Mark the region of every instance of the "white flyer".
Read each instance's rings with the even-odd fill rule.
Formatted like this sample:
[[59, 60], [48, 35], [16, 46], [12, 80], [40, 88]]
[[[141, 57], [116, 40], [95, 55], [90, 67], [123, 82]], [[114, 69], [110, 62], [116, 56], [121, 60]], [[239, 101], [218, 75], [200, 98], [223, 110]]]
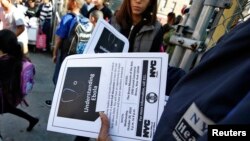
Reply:
[[165, 94], [167, 75], [168, 57], [166, 53], [102, 53], [96, 54], [73, 55], [66, 58], [61, 67], [57, 85], [55, 90], [52, 104], [47, 127], [47, 130], [52, 131], [88, 137], [97, 138], [99, 133], [101, 123], [99, 115], [99, 111], [103, 111], [108, 116], [110, 123], [110, 135], [113, 141], [130, 141], [141, 140], [148, 141], [152, 140], [155, 131], [165, 105]]
[[111, 25], [106, 21], [103, 19], [99, 19], [86, 46], [86, 47], [84, 50], [84, 54], [93, 53], [102, 53], [121, 52], [128, 52], [129, 48], [129, 44], [128, 39], [119, 32]]

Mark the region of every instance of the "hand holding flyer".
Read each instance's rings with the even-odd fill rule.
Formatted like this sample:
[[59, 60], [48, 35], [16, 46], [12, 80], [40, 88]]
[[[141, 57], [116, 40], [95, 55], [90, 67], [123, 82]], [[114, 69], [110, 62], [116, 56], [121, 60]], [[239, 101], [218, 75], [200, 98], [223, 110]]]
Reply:
[[125, 141], [134, 140], [152, 140], [153, 135], [163, 110], [165, 102], [165, 93], [167, 70], [167, 55], [164, 53], [106, 53], [102, 54], [95, 54], [75, 55], [67, 57], [63, 63], [61, 69], [53, 100], [47, 130], [89, 137], [97, 138], [100, 128], [101, 123], [100, 122], [99, 111], [104, 111], [108, 117], [110, 122], [110, 135], [113, 140]]

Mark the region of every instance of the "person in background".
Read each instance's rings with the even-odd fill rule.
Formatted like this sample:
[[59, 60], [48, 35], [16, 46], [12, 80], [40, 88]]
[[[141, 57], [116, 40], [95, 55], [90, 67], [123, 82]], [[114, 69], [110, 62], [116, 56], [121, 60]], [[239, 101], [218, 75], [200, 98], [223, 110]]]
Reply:
[[174, 12], [170, 12], [169, 14], [168, 12], [167, 19], [167, 23], [166, 24], [170, 25], [174, 25], [176, 21], [176, 16]]
[[22, 61], [24, 57], [21, 47], [17, 41], [17, 38], [15, 34], [11, 31], [7, 29], [0, 30], [0, 69], [0, 113], [10, 113], [25, 119], [29, 122], [29, 125], [26, 130], [30, 132], [37, 123], [38, 123], [39, 119], [34, 117], [33, 117], [20, 109], [16, 108], [17, 106], [21, 101], [23, 97], [21, 87], [21, 81]]
[[[63, 42], [68, 36], [72, 20], [76, 19], [75, 18], [75, 15], [78, 16], [80, 15], [80, 9], [84, 3], [84, 1], [80, 0], [69, 0], [67, 4], [67, 10], [70, 12], [63, 16], [57, 28], [56, 33], [56, 42], [55, 47], [53, 51], [53, 57], [52, 59], [54, 63], [56, 63], [55, 69], [53, 77], [53, 82], [56, 86], [58, 75], [60, 70], [61, 64], [64, 58], [62, 58], [61, 53]], [[87, 137], [76, 136], [75, 141], [87, 141], [90, 139]], [[45, 103], [49, 106], [51, 105], [52, 101], [50, 100], [46, 100]]]
[[25, 15], [28, 8], [27, 7], [25, 3], [25, 2], [22, 1], [24, 0], [15, 0], [14, 6], [18, 8], [19, 10], [23, 12], [24, 16]]
[[80, 12], [83, 16], [88, 18], [88, 13], [90, 9], [94, 7], [94, 3], [93, 5], [92, 0], [85, 0], [85, 4], [81, 7]]
[[26, 12], [26, 16], [29, 18], [36, 17], [37, 7], [35, 4], [35, 0], [28, 0], [28, 10]]
[[91, 23], [95, 26], [98, 20], [99, 19], [103, 19], [103, 17], [104, 17], [102, 12], [99, 10], [95, 10], [91, 12], [89, 16], [89, 19]]
[[8, 29], [12, 31], [16, 34], [17, 37], [19, 42], [22, 44], [23, 52], [24, 54], [28, 54], [28, 35], [27, 30], [25, 26], [26, 24], [25, 20], [25, 16], [21, 10], [14, 6], [11, 0], [0, 0], [1, 5], [0, 10], [0, 20], [3, 29]]
[[[61, 52], [63, 48], [63, 42], [68, 36], [71, 25], [72, 20], [76, 19], [75, 18], [75, 16], [79, 16], [80, 14], [80, 9], [84, 3], [84, 1], [82, 0], [69, 0], [67, 4], [67, 9], [69, 12], [65, 15], [62, 18], [60, 22], [56, 31], [56, 42], [55, 47], [53, 51], [53, 57], [52, 59], [54, 63], [56, 63], [55, 69], [53, 77], [53, 83], [56, 85], [60, 69], [62, 61], [63, 61], [62, 53]], [[87, 141], [90, 139], [87, 137], [76, 136], [75, 141]], [[49, 106], [51, 106], [52, 101], [50, 100], [46, 100], [45, 103]]]
[[162, 28], [161, 24], [157, 21], [156, 17], [157, 7], [157, 1], [153, 0], [124, 0], [116, 14], [111, 20], [111, 25], [112, 25], [129, 40], [129, 52], [159, 52], [160, 50], [163, 35]]
[[169, 14], [168, 12], [167, 19], [167, 23], [164, 25], [163, 26], [164, 33], [163, 38], [163, 45], [164, 49], [169, 55], [169, 62], [170, 60], [172, 55], [175, 47], [175, 45], [172, 45], [170, 42], [169, 44], [170, 38], [176, 31], [176, 27], [175, 29], [174, 25], [176, 21], [175, 13], [171, 12]]
[[37, 8], [40, 4], [41, 6], [42, 1], [43, 0], [35, 0], [35, 5]]
[[174, 29], [174, 25], [176, 21], [176, 18], [175, 13], [171, 12], [169, 14], [168, 12], [167, 19], [167, 23], [163, 25], [163, 31], [165, 35], [168, 31], [169, 33], [169, 30]]
[[104, 19], [108, 22], [110, 22], [110, 18], [111, 19], [113, 15], [112, 12], [105, 3], [106, 3], [106, 0], [92, 0], [93, 4], [94, 2], [94, 7], [89, 10], [87, 18], [88, 16], [89, 18], [89, 15], [92, 11], [97, 10], [103, 11], [102, 12], [104, 16]]
[[[93, 27], [92, 23], [90, 23], [89, 19], [85, 17], [81, 17], [80, 11], [80, 9], [84, 3], [84, 1], [80, 0], [69, 0], [68, 4], [67, 2], [67, 7], [68, 13], [63, 16], [57, 28], [56, 32], [55, 47], [53, 51], [53, 62], [56, 63], [56, 66], [53, 78], [53, 83], [56, 85], [59, 72], [61, 64], [66, 56], [67, 56], [67, 52], [63, 46], [63, 42], [68, 38], [71, 27], [73, 26], [71, 22], [75, 23], [73, 22], [76, 21], [76, 18], [81, 18], [81, 21], [84, 21], [84, 26], [87, 28], [91, 28]], [[77, 16], [79, 17], [76, 17]]]
[[[126, 37], [128, 38], [129, 42], [129, 52], [160, 52], [161, 50], [163, 34], [163, 30], [161, 24], [157, 20], [156, 16], [157, 8], [157, 1], [151, 0], [125, 0], [122, 4], [116, 14], [111, 20], [111, 24], [115, 28]], [[185, 72], [181, 69], [176, 67], [168, 66], [168, 84], [166, 94], [168, 96], [171, 90], [181, 77], [185, 75]]]
[[50, 0], [43, 0], [43, 3], [39, 6], [38, 10], [39, 14], [38, 13], [39, 17], [39, 24], [42, 30], [42, 32], [46, 34], [46, 49], [43, 50], [46, 51], [50, 52], [51, 48], [50, 47], [52, 27], [52, 16], [53, 8], [52, 4]]
[[174, 25], [177, 25], [181, 23], [183, 19], [184, 18], [180, 15], [178, 15], [175, 19]]

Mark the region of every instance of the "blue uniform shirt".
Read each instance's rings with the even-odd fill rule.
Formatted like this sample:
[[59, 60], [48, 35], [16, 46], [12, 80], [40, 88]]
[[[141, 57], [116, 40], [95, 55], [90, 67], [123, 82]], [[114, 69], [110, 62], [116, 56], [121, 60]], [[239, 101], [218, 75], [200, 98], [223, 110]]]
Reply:
[[[190, 140], [194, 139], [197, 140], [206, 134], [207, 130], [209, 124], [232, 123], [250, 123], [250, 118], [239, 118], [235, 116], [242, 116], [249, 117], [250, 113], [248, 109], [250, 108], [248, 103], [248, 108], [244, 108], [245, 112], [245, 115], [236, 115], [238, 109], [237, 106], [250, 92], [250, 46], [250, 20], [247, 20], [236, 27], [228, 34], [224, 35], [214, 48], [210, 49], [203, 57], [199, 65], [183, 77], [171, 91], [169, 100], [165, 108], [157, 127], [153, 141], [160, 141]], [[241, 110], [240, 113], [244, 113]]]

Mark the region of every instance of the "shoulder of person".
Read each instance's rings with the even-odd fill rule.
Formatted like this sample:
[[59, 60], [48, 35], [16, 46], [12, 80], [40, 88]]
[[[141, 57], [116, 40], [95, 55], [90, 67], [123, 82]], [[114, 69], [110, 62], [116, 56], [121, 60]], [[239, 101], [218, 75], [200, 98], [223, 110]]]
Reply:
[[13, 5], [12, 9], [13, 15], [16, 20], [24, 20], [25, 14], [24, 16], [24, 12], [20, 9], [16, 7]]
[[86, 9], [87, 11], [88, 5], [85, 3], [84, 3], [81, 8], [82, 9]]
[[67, 13], [62, 17], [62, 21], [67, 21], [73, 19], [75, 16], [73, 13], [69, 12]]
[[162, 26], [157, 20], [155, 23], [151, 24], [144, 24], [141, 29], [140, 32], [144, 31], [148, 31], [148, 30], [152, 31], [152, 30], [156, 33], [158, 33], [162, 31]]
[[80, 14], [81, 15], [77, 15], [79, 19], [80, 22], [82, 23], [86, 23], [90, 22], [89, 18], [86, 17]]

